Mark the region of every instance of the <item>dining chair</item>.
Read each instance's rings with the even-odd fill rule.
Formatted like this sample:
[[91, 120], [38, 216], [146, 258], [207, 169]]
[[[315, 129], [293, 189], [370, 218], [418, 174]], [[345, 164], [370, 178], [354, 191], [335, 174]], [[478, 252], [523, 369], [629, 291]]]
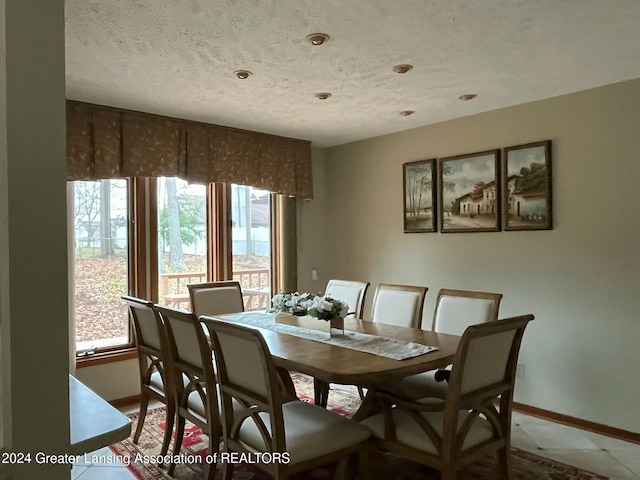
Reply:
[[153, 307], [153, 302], [127, 295], [121, 297], [127, 305], [133, 328], [136, 348], [138, 357], [140, 384], [140, 405], [137, 425], [132, 442], [137, 443], [142, 431], [147, 411], [149, 400], [154, 399], [164, 404], [166, 409], [165, 428], [160, 454], [165, 455], [168, 450], [173, 429], [175, 416], [174, 373], [172, 368], [166, 329], [162, 319]]
[[[173, 368], [177, 376], [181, 375], [188, 380], [184, 382], [176, 382], [174, 389], [177, 421], [173, 452], [175, 458], [180, 454], [186, 420], [190, 421], [201, 428], [209, 438], [208, 454], [212, 455], [218, 452], [221, 436], [221, 429], [217, 388], [210, 347], [204, 331], [194, 313], [156, 305], [153, 307], [163, 319], [166, 327]], [[206, 463], [205, 468], [205, 478], [214, 479], [216, 463]], [[175, 463], [171, 462], [168, 469], [169, 475], [173, 475]]]
[[359, 319], [363, 319], [365, 296], [370, 283], [368, 282], [352, 281], [332, 279], [328, 281], [325, 291], [325, 295], [335, 299], [341, 300], [347, 303], [348, 307], [348, 311], [347, 316]]
[[[325, 296], [344, 301], [348, 306], [348, 312], [346, 316], [358, 319], [363, 319], [365, 297], [370, 283], [366, 282], [332, 279], [328, 281], [325, 291]], [[315, 404], [326, 407], [330, 388], [329, 383], [314, 378], [314, 400]]]
[[425, 398], [413, 402], [382, 391], [371, 390], [369, 394], [379, 403], [381, 411], [360, 422], [371, 431], [374, 446], [397, 455], [440, 470], [442, 480], [455, 480], [458, 469], [498, 451], [500, 473], [495, 478], [510, 479], [510, 436], [513, 393], [518, 355], [525, 328], [535, 316], [529, 314], [468, 327], [464, 332], [454, 359], [448, 391], [445, 399]]
[[425, 298], [428, 288], [420, 286], [389, 284], [380, 283], [377, 287], [373, 298], [371, 319], [372, 321], [410, 328], [421, 328], [423, 310]]
[[[432, 324], [432, 330], [441, 333], [456, 335], [461, 335], [468, 326], [497, 320], [502, 294], [487, 292], [446, 289], [441, 289], [438, 294]], [[380, 387], [394, 394], [412, 400], [427, 397], [445, 398], [448, 390], [447, 378], [451, 375], [448, 369], [441, 369], [420, 373], [406, 377], [397, 382], [390, 382]]]
[[[359, 458], [361, 468], [366, 470], [365, 460], [368, 443], [369, 433], [367, 429], [348, 419], [317, 406], [301, 401], [285, 402], [278, 386], [277, 374], [267, 345], [259, 331], [243, 326], [228, 323], [207, 317], [202, 317], [201, 321], [209, 332], [217, 368], [218, 380], [221, 392], [223, 444], [222, 451], [249, 454], [257, 461], [256, 466], [269, 473], [275, 480], [288, 479], [290, 475], [338, 460], [338, 479], [346, 473], [347, 460], [356, 454]], [[223, 465], [223, 479], [231, 479], [233, 472], [233, 463], [226, 461]]]
[[[196, 317], [204, 315], [210, 316], [241, 312], [245, 311], [241, 285], [239, 281], [232, 280], [230, 281], [224, 281], [189, 284], [187, 286], [189, 293], [192, 309]], [[289, 372], [284, 369], [278, 368], [278, 372], [282, 387], [290, 397], [295, 397], [296, 393], [294, 384]]]
[[[425, 298], [428, 288], [419, 286], [392, 284], [386, 284], [382, 283], [377, 286], [373, 300], [371, 318], [372, 322], [377, 322], [409, 328], [420, 328], [421, 324]], [[361, 398], [364, 399], [365, 393], [363, 388], [358, 386], [358, 392]]]
[[244, 311], [244, 305], [241, 286], [238, 281], [230, 280], [232, 281], [223, 281], [187, 284], [192, 310], [197, 317], [204, 315], [214, 315], [240, 312]]

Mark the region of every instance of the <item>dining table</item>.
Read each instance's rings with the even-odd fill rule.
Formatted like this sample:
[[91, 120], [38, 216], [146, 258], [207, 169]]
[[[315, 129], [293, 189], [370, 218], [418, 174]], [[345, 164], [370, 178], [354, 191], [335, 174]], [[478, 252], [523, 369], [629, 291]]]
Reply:
[[[418, 354], [401, 360], [382, 355], [370, 353], [347, 347], [348, 341], [338, 335], [335, 339], [318, 337], [320, 341], [298, 335], [295, 330], [296, 322], [300, 322], [300, 330], [304, 330], [302, 319], [297, 321], [294, 316], [289, 316], [287, 330], [279, 328], [275, 313], [263, 312], [242, 312], [201, 318], [212, 318], [216, 320], [248, 326], [260, 331], [269, 349], [276, 367], [309, 375], [320, 382], [354, 385], [364, 388], [370, 388], [394, 381], [406, 376], [444, 367], [451, 364], [461, 337], [437, 332], [403, 327], [365, 320], [349, 318], [344, 319], [344, 336], [361, 334], [374, 337], [383, 344], [387, 341], [391, 343], [400, 344], [400, 350], [408, 350], [410, 346], [425, 346], [426, 353]], [[325, 403], [327, 399], [319, 398], [317, 390], [314, 403], [319, 404]], [[408, 348], [402, 348], [405, 341]], [[362, 407], [366, 407], [366, 400]]]

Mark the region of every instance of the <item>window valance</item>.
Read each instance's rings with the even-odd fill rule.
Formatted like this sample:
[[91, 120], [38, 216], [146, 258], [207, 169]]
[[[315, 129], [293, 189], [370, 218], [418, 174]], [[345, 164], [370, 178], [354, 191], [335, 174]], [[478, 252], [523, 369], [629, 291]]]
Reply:
[[67, 168], [69, 180], [89, 180], [110, 178], [176, 176], [193, 183], [225, 182], [247, 185], [277, 193], [308, 198], [313, 197], [312, 184], [310, 142], [243, 130], [67, 100]]

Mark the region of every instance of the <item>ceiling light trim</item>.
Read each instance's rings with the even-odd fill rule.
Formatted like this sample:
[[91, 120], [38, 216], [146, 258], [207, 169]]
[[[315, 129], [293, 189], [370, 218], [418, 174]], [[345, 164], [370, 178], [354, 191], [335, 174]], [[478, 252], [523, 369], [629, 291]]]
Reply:
[[318, 32], [319, 33], [314, 33], [307, 35], [306, 39], [311, 45], [316, 46], [320, 46], [324, 44], [330, 40], [330, 36], [329, 35], [324, 33]]
[[404, 74], [408, 72], [414, 68], [413, 65], [409, 64], [399, 64], [392, 67], [393, 72], [400, 74]]

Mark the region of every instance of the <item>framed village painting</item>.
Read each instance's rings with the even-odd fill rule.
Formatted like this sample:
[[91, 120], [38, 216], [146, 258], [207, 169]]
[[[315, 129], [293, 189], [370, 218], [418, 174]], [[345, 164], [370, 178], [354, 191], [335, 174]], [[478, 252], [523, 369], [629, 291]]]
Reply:
[[503, 179], [503, 214], [505, 230], [549, 230], [553, 228], [552, 208], [551, 155], [551, 141], [543, 141], [535, 143], [505, 148], [505, 155]]
[[438, 177], [439, 193], [439, 218], [441, 233], [474, 232], [490, 232], [499, 231], [501, 226], [500, 219], [501, 211], [499, 173], [500, 150], [494, 150], [439, 159]]
[[403, 165], [404, 215], [404, 233], [427, 232], [436, 232], [435, 199], [435, 159], [404, 163]]

